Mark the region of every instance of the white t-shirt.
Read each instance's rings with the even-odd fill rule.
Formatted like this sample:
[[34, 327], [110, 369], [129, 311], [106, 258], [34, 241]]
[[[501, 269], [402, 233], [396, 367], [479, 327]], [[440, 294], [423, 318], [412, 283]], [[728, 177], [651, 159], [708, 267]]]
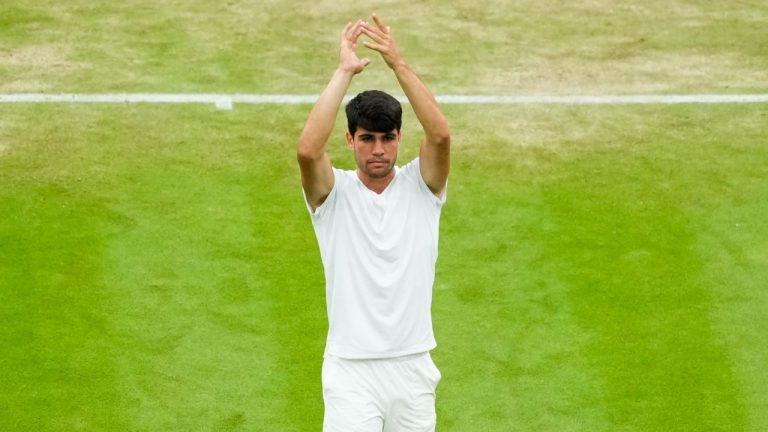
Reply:
[[327, 309], [329, 324], [325, 354], [351, 359], [388, 358], [429, 351], [436, 346], [432, 327], [431, 312], [432, 293], [438, 249], [439, 218], [446, 192], [439, 198], [432, 193], [420, 175], [419, 162], [417, 158], [403, 168], [395, 167], [394, 179], [380, 195], [365, 187], [354, 171], [333, 169], [336, 183], [324, 203], [313, 212], [309, 207], [325, 271]]

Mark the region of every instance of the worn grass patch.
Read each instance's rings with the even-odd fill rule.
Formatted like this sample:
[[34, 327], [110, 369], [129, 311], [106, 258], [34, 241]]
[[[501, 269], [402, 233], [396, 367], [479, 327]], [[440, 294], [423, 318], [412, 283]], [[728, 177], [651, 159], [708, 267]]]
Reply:
[[[445, 375], [438, 391], [439, 430], [687, 431], [692, 430], [768, 430], [765, 365], [768, 361], [768, 298], [762, 293], [768, 265], [767, 110], [761, 105], [444, 107], [453, 130], [454, 162], [443, 220], [433, 316], [439, 345], [433, 356]], [[234, 111], [219, 111], [210, 106], [122, 105], [4, 105], [0, 107], [0, 367], [0, 417], [8, 430], [319, 430], [322, 420], [320, 365], [326, 327], [322, 266], [300, 190], [294, 145], [310, 106], [237, 106]], [[667, 2], [454, 2], [389, 0], [377, 10], [391, 24], [407, 58], [437, 93], [536, 94], [766, 92], [768, 7], [762, 2], [740, 2], [738, 7], [705, 1]], [[100, 92], [104, 91], [318, 93], [334, 68], [338, 29], [347, 21], [370, 13], [368, 5], [331, 1], [287, 3], [274, 1], [100, 3], [9, 0], [0, 15], [0, 80], [1, 91]], [[401, 93], [391, 75], [377, 58], [349, 93], [372, 87]], [[407, 108], [400, 164], [416, 156], [421, 130]], [[344, 148], [341, 114], [329, 150], [336, 166], [353, 168], [353, 159]]]
[[[481, 94], [558, 94], [746, 92], [764, 91], [768, 75], [768, 30], [762, 25], [768, 18], [768, 6], [760, 2], [741, 3], [739, 7], [724, 7], [707, 1], [673, 2], [652, 1], [643, 3], [594, 1], [567, 5], [557, 1], [520, 1], [499, 3], [485, 0], [451, 2], [390, 0], [377, 5], [378, 12], [391, 24], [407, 58], [438, 93]], [[63, 3], [46, 0], [32, 4], [11, 0], [8, 6], [12, 17], [0, 30], [4, 55], [45, 46], [60, 46], [68, 62], [82, 67], [56, 68], [6, 68], [5, 91], [128, 92], [205, 92], [318, 93], [335, 65], [338, 31], [346, 21], [369, 16], [371, 6], [353, 2], [300, 2], [287, 6], [282, 2], [238, 0], [218, 4], [172, 1], [161, 3], [135, 0], [127, 3], [94, 4], [80, 0]], [[367, 86], [400, 92], [396, 84], [375, 57], [378, 66], [367, 71]]]

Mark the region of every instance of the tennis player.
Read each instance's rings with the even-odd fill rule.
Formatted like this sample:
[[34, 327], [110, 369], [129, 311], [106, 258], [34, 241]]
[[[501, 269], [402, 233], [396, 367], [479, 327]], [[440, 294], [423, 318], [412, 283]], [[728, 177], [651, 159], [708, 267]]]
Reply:
[[[403, 58], [390, 29], [374, 13], [371, 24], [362, 20], [348, 24], [342, 31], [338, 67], [310, 113], [300, 138], [297, 153], [304, 194], [318, 242], [325, 273], [327, 310], [329, 325], [322, 374], [324, 405], [324, 432], [434, 431], [436, 422], [435, 391], [442, 376], [428, 353], [436, 347], [431, 318], [432, 293], [438, 249], [439, 217], [445, 200], [450, 161], [450, 136], [447, 122], [432, 94]], [[357, 57], [356, 48], [362, 36], [365, 48], [379, 53], [388, 67], [392, 70], [424, 130], [424, 139], [418, 157], [403, 166], [396, 165], [401, 139], [401, 105], [394, 97], [376, 90], [359, 93], [346, 106], [347, 121], [346, 144], [355, 157], [357, 167], [354, 171], [334, 168], [326, 150], [339, 108], [354, 76], [366, 68], [371, 60]]]

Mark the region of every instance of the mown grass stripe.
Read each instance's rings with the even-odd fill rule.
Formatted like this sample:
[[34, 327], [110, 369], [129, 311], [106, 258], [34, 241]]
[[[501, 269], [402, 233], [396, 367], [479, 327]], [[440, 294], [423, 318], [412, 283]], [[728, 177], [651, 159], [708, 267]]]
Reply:
[[[265, 94], [241, 94], [191, 93], [178, 94], [168, 93], [116, 93], [94, 94], [65, 94], [19, 93], [17, 94], [0, 94], [0, 103], [128, 103], [213, 104], [222, 109], [232, 109], [233, 104], [313, 104], [319, 95]], [[768, 94], [692, 94], [688, 95], [566, 95], [562, 96], [550, 95], [525, 96], [471, 95], [448, 95], [436, 96], [439, 102], [445, 104], [475, 105], [480, 104], [514, 105], [537, 104], [581, 105], [602, 104], [612, 105], [629, 104], [719, 104], [764, 103], [768, 102]], [[404, 96], [397, 96], [401, 102], [408, 102]]]

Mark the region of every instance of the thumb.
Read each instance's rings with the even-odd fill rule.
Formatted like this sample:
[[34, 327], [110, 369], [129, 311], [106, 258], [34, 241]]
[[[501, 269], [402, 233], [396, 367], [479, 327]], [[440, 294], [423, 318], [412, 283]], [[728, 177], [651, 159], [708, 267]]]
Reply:
[[372, 62], [371, 61], [369, 58], [363, 58], [361, 61], [361, 62], [363, 65], [363, 67], [365, 67]]

